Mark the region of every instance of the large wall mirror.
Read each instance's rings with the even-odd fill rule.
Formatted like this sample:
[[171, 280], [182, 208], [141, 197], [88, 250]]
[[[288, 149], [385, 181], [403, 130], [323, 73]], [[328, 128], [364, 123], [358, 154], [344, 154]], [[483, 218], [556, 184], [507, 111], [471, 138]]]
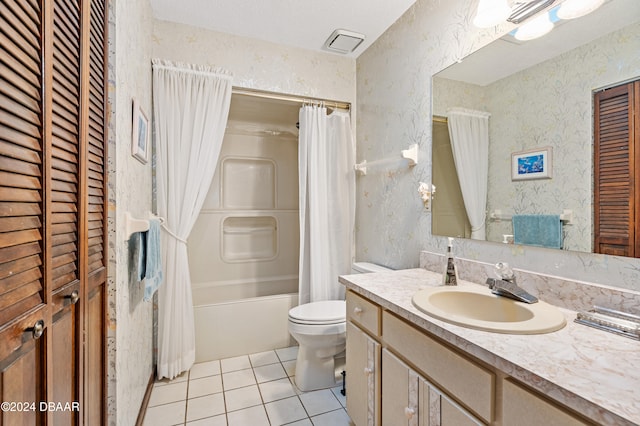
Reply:
[[[433, 202], [432, 231], [434, 235], [481, 239], [501, 243], [512, 243], [514, 214], [520, 222], [522, 215], [562, 215], [560, 245], [551, 237], [542, 246], [582, 252], [599, 252], [594, 246], [594, 98], [597, 91], [640, 79], [640, 0], [610, 0], [590, 14], [577, 19], [556, 21], [554, 30], [541, 38], [527, 41], [516, 40], [510, 33], [433, 76], [433, 181], [437, 189]], [[469, 166], [456, 170], [450, 131], [457, 133], [467, 131], [453, 127], [456, 112], [488, 117], [488, 161], [468, 146], [464, 148]], [[460, 188], [470, 181], [486, 182], [486, 206], [481, 230], [477, 225], [480, 219], [470, 217], [465, 206], [469, 197]], [[475, 199], [475, 212], [483, 201]], [[487, 163], [487, 168], [479, 166], [475, 163]]]

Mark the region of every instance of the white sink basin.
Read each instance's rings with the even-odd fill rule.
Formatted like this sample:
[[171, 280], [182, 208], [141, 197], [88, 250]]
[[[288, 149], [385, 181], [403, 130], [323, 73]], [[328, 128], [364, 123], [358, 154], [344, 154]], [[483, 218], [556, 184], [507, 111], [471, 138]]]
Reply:
[[419, 310], [431, 316], [450, 323], [479, 330], [510, 334], [537, 334], [553, 332], [563, 328], [566, 324], [565, 317], [559, 309], [542, 301], [531, 304], [520, 302], [504, 297], [495, 295], [486, 287], [478, 285], [462, 285], [458, 286], [444, 286], [425, 289], [418, 291], [413, 297], [412, 302]]

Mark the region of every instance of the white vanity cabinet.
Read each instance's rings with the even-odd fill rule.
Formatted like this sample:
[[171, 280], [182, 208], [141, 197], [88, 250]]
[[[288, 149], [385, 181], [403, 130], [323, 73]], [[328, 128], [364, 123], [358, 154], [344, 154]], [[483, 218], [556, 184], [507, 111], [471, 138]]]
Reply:
[[380, 425], [380, 373], [381, 369], [380, 360], [381, 347], [380, 341], [380, 307], [353, 293], [349, 292], [346, 299], [347, 311], [346, 376], [347, 396], [347, 410], [352, 421], [358, 426], [375, 426]]
[[459, 405], [450, 399], [445, 394], [397, 357], [386, 348], [382, 352], [382, 425], [430, 426], [479, 426], [484, 424]]

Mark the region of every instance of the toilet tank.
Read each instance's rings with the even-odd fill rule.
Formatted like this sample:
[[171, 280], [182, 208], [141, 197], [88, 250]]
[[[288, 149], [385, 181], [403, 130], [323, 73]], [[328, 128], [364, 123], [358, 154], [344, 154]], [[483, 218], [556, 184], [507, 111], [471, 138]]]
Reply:
[[352, 264], [352, 268], [351, 273], [353, 274], [368, 273], [376, 272], [391, 271], [391, 269], [386, 267], [371, 263], [365, 262], [356, 262]]

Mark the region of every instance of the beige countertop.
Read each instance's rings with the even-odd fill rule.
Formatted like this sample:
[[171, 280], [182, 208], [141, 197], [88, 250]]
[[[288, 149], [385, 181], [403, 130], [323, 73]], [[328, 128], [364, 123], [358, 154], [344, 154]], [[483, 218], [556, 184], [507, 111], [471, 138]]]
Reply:
[[535, 335], [521, 335], [501, 334], [475, 330], [447, 323], [424, 314], [412, 305], [412, 297], [416, 290], [441, 285], [441, 275], [421, 268], [377, 273], [340, 276], [340, 281], [349, 289], [369, 299], [426, 331], [437, 336], [458, 348], [521, 381], [551, 398], [602, 424], [615, 425], [640, 425], [640, 342], [628, 338], [574, 323], [576, 312], [560, 308], [566, 316], [567, 324], [563, 329], [552, 333]]

